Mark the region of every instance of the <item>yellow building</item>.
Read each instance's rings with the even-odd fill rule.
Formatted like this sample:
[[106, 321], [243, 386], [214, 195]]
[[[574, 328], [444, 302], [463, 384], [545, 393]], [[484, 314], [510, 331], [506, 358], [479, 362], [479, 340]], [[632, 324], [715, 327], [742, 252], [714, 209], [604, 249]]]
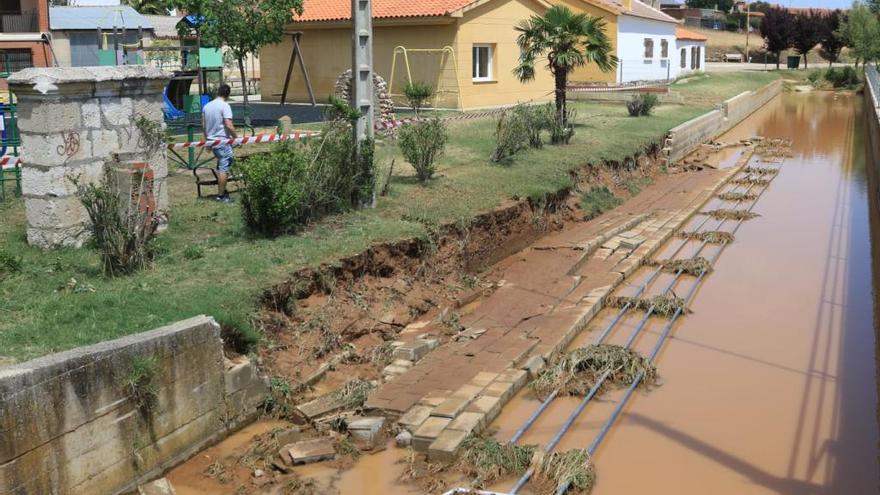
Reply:
[[[512, 72], [519, 60], [516, 25], [534, 15], [541, 15], [555, 3], [565, 4], [575, 12], [583, 12], [605, 19], [607, 32], [617, 53], [618, 18], [644, 5], [634, 0], [373, 0], [374, 70], [388, 82], [397, 103], [403, 102], [399, 95], [408, 79], [424, 82], [434, 87], [437, 94], [436, 107], [462, 109], [490, 108], [524, 102], [553, 100], [553, 80], [543, 61], [537, 68], [535, 81], [521, 83]], [[335, 91], [336, 79], [351, 66], [351, 46], [350, 0], [305, 0], [303, 16], [295, 16], [288, 32], [301, 32], [300, 49], [317, 101], [322, 102]], [[281, 43], [265, 47], [260, 53], [262, 101], [280, 101], [293, 47], [292, 37], [288, 34]], [[290, 79], [286, 101], [307, 102], [309, 95], [299, 67], [295, 66]], [[617, 77], [614, 71], [603, 73], [591, 65], [576, 70], [569, 80], [614, 83]]]

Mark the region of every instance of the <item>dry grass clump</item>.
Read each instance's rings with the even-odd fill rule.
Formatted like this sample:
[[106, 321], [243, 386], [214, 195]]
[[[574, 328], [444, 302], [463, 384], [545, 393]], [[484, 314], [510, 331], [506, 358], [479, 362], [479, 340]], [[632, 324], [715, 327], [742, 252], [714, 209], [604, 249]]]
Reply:
[[567, 493], [588, 493], [595, 483], [596, 477], [595, 469], [589, 454], [581, 449], [577, 449], [559, 453], [552, 453], [544, 458], [536, 481], [541, 488], [540, 493], [555, 493], [558, 486], [568, 483], [569, 487]]
[[762, 176], [774, 176], [778, 174], [779, 170], [775, 168], [765, 167], [757, 167], [749, 166], [742, 171], [747, 174]]
[[757, 193], [745, 192], [734, 192], [733, 191], [722, 193], [717, 195], [718, 198], [724, 201], [734, 201], [738, 202], [755, 200], [757, 197]]
[[770, 182], [770, 180], [757, 177], [745, 176], [746, 177], [739, 178], [732, 181], [733, 184], [740, 185], [767, 186]]
[[446, 487], [446, 483], [443, 478], [443, 474], [449, 467], [447, 464], [435, 462], [436, 463], [427, 462], [424, 456], [418, 455], [414, 450], [410, 449], [406, 458], [398, 462], [406, 464], [405, 468], [399, 477], [399, 481], [406, 483], [414, 483], [418, 485], [422, 493], [442, 493]]
[[760, 216], [757, 214], [746, 210], [724, 209], [715, 209], [704, 213], [716, 219], [748, 220]]
[[577, 349], [561, 357], [552, 365], [546, 368], [530, 385], [538, 396], [545, 397], [558, 388], [563, 395], [586, 395], [604, 373], [608, 370], [609, 374], [603, 385], [625, 386], [632, 384], [636, 376], [642, 371], [645, 375], [641, 384], [650, 385], [656, 381], [656, 368], [645, 358], [631, 350], [618, 345], [600, 344]]
[[677, 312], [687, 313], [685, 300], [679, 296], [663, 294], [648, 298], [626, 297], [614, 297], [609, 300], [609, 306], [618, 307], [622, 307], [628, 305], [634, 309], [652, 310], [654, 314], [659, 316], [670, 317]]
[[779, 157], [783, 158], [792, 156], [791, 147], [793, 141], [786, 139], [765, 139], [758, 144], [755, 151], [756, 154], [763, 157]]
[[706, 231], [702, 232], [683, 232], [679, 233], [679, 237], [687, 239], [703, 241], [712, 244], [726, 244], [734, 241], [734, 235], [731, 233], [723, 231]]
[[368, 394], [375, 386], [371, 381], [358, 378], [349, 381], [340, 389], [335, 392], [336, 396], [344, 406], [345, 409], [359, 409], [363, 406], [367, 399]]
[[464, 441], [456, 466], [459, 471], [474, 479], [473, 486], [477, 488], [481, 488], [502, 478], [513, 475], [520, 475], [528, 469], [532, 457], [537, 449], [536, 445], [516, 445], [507, 443], [501, 444], [496, 439], [471, 436]]
[[665, 272], [675, 273], [679, 272], [695, 276], [698, 276], [712, 271], [712, 266], [708, 259], [700, 256], [694, 258], [682, 259], [652, 260], [647, 263], [650, 266], [660, 267]]

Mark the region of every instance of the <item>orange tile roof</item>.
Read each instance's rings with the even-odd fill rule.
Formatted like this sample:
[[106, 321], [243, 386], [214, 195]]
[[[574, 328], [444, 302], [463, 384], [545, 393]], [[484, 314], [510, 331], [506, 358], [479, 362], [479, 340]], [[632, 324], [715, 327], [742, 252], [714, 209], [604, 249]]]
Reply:
[[676, 31], [676, 38], [680, 40], [702, 41], [706, 41], [709, 39], [707, 37], [702, 35], [685, 29], [677, 26]]
[[[425, 17], [445, 16], [469, 5], [478, 0], [373, 0], [373, 19], [392, 18]], [[341, 21], [351, 19], [351, 0], [304, 0], [304, 11], [302, 16], [294, 16], [294, 21], [301, 22]]]

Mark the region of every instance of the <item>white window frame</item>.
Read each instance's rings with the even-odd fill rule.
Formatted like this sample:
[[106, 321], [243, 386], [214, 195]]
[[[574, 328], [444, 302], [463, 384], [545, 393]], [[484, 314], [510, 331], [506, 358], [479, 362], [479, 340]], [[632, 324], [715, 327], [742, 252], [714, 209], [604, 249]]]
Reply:
[[[474, 59], [472, 62], [472, 82], [490, 82], [494, 81], [493, 69], [494, 61], [494, 44], [478, 43], [480, 44], [473, 44], [472, 49], [472, 56]], [[477, 54], [479, 53], [479, 48], [486, 48], [488, 55], [487, 74], [484, 78], [473, 74], [473, 67], [479, 67]]]

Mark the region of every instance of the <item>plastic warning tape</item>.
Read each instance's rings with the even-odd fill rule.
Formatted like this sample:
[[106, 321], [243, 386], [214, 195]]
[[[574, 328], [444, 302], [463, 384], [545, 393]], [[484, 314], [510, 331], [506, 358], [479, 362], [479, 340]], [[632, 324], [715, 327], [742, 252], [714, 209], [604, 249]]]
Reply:
[[20, 158], [16, 156], [7, 155], [7, 156], [0, 157], [0, 167], [7, 169], [11, 169], [16, 167], [20, 162]]
[[220, 145], [238, 145], [264, 143], [292, 140], [304, 140], [319, 136], [321, 132], [297, 132], [288, 134], [259, 134], [252, 136], [245, 136], [236, 138], [205, 140], [168, 144], [168, 149], [182, 149], [194, 147], [214, 147]]

